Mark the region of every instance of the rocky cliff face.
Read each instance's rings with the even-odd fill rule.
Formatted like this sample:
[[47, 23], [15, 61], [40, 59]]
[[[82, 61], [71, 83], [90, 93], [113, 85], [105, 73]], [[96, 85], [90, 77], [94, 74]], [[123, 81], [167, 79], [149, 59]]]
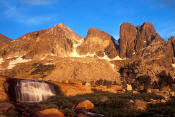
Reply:
[[4, 58], [10, 58], [15, 56], [20, 57], [27, 59], [40, 58], [50, 55], [51, 56], [60, 56], [65, 57], [69, 55], [73, 50], [73, 44], [77, 43], [83, 38], [76, 34], [69, 28], [62, 24], [58, 25], [56, 25], [52, 28], [44, 30], [34, 32], [30, 33], [24, 35], [18, 39], [10, 43], [7, 47], [0, 50], [0, 56]]
[[168, 44], [172, 47], [173, 53], [171, 54], [173, 58], [173, 61], [172, 61], [174, 65], [175, 61], [175, 57], [174, 59], [175, 55], [175, 37], [173, 36], [168, 39]]
[[10, 43], [11, 40], [12, 42], [12, 40], [0, 33], [0, 48], [1, 48], [6, 45]]
[[[175, 76], [174, 73], [175, 62], [174, 58], [175, 54], [175, 38], [171, 37], [168, 42], [164, 40], [157, 34], [153, 24], [146, 22], [141, 26], [135, 26], [129, 23], [125, 23], [121, 25], [119, 45], [115, 43], [115, 39], [107, 33], [98, 29], [90, 28], [85, 39], [81, 37], [76, 34], [69, 28], [62, 24], [56, 25], [52, 28], [44, 30], [34, 32], [26, 34], [18, 39], [10, 42], [0, 49], [0, 74], [2, 75], [21, 78], [39, 79], [42, 78], [49, 80], [61, 81], [74, 79], [80, 81], [90, 81], [94, 80], [105, 79], [115, 81], [120, 85], [123, 78], [122, 74], [129, 79], [125, 81], [130, 84], [134, 82], [130, 82], [131, 79], [141, 77], [147, 75], [150, 77], [153, 82], [158, 80], [158, 76], [162, 71], [166, 71], [167, 75], [169, 73], [173, 77]], [[135, 64], [138, 60], [140, 64]], [[129, 66], [133, 66], [134, 63], [134, 67], [127, 67]], [[127, 59], [120, 59], [122, 58], [129, 58]]]
[[137, 27], [129, 23], [123, 23], [120, 28], [120, 57], [125, 58], [130, 58], [136, 54], [142, 49], [146, 47], [151, 44], [152, 40], [157, 39], [155, 38], [160, 38], [160, 37], [156, 32], [154, 27], [153, 24], [146, 22], [141, 26], [137, 26]]
[[93, 28], [89, 29], [89, 30], [84, 42], [77, 48], [78, 53], [81, 55], [85, 55], [89, 53], [90, 54], [96, 54], [96, 56], [101, 57], [108, 56], [106, 57], [113, 58], [114, 58], [119, 55], [118, 54], [117, 49], [119, 48], [118, 45], [115, 45], [114, 40], [115, 40], [112, 36], [105, 32], [98, 29]]

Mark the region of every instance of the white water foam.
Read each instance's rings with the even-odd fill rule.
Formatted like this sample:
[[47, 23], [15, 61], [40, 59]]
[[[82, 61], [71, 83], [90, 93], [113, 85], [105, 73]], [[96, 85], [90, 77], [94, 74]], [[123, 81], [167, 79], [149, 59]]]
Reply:
[[172, 64], [172, 67], [175, 68], [175, 64]]
[[17, 85], [21, 85], [17, 87], [20, 87], [20, 90], [18, 90], [20, 93], [18, 101], [23, 102], [40, 102], [48, 99], [49, 97], [57, 95], [56, 94], [54, 88], [54, 87], [49, 85], [49, 84], [45, 82], [31, 81], [27, 80], [23, 80]]
[[0, 58], [0, 63], [1, 65], [4, 61], [3, 58]]

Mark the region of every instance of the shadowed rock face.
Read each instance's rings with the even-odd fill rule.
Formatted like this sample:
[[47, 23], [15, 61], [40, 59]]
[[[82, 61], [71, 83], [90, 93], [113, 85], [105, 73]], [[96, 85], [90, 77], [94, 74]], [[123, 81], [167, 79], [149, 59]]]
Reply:
[[120, 28], [120, 57], [122, 58], [131, 57], [133, 52], [135, 51], [136, 38], [137, 34], [137, 30], [135, 26], [129, 23], [123, 23]]
[[115, 46], [114, 42], [114, 38], [112, 36], [105, 32], [98, 29], [92, 28], [90, 29], [89, 30], [87, 36], [85, 40], [77, 49], [77, 50], [80, 55], [84, 55], [88, 53], [93, 54], [95, 54], [100, 57], [104, 57], [106, 54], [109, 58], [113, 58], [117, 56], [118, 56], [117, 50], [118, 46], [117, 45]]
[[1, 48], [6, 45], [10, 43], [11, 39], [10, 39], [2, 34], [0, 32], [0, 48]]
[[138, 56], [141, 57], [142, 57], [142, 58], [147, 64], [150, 63], [148, 64], [156, 63], [162, 66], [168, 67], [167, 68], [171, 66], [173, 57], [173, 49], [170, 43], [166, 43], [165, 40], [164, 40], [160, 38], [155, 38], [151, 43], [150, 45], [145, 48], [144, 48], [140, 50], [142, 51], [138, 52]]
[[175, 37], [173, 36], [168, 39], [168, 43], [172, 46], [173, 50], [173, 57], [175, 57]]
[[38, 58], [49, 55], [56, 56], [60, 56], [65, 57], [69, 55], [73, 50], [73, 44], [78, 42], [78, 41], [82, 39], [81, 37], [76, 34], [69, 28], [62, 24], [58, 25], [56, 25], [52, 28], [44, 30], [34, 32], [30, 33], [24, 35], [18, 39], [12, 42], [5, 48], [0, 50], [0, 56], [3, 57], [20, 56], [24, 58], [33, 58], [37, 56]]
[[161, 38], [156, 32], [154, 27], [153, 24], [146, 22], [141, 26], [137, 26], [137, 27], [129, 23], [123, 23], [120, 28], [120, 57], [125, 58], [131, 58], [133, 56], [143, 48], [147, 47], [155, 38]]

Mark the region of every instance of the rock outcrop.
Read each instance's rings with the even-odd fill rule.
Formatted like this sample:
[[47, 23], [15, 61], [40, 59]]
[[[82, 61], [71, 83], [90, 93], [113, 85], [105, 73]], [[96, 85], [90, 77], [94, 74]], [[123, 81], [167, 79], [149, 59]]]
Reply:
[[135, 26], [129, 23], [123, 23], [120, 28], [120, 57], [122, 58], [131, 57], [135, 50], [135, 43], [137, 34], [137, 30]]
[[[175, 37], [173, 36], [168, 39], [168, 44], [172, 47], [173, 51], [173, 56], [172, 54], [173, 58], [173, 61], [172, 61], [174, 65], [175, 61], [175, 57], [174, 59], [175, 55]], [[168, 53], [167, 51], [166, 53]]]
[[57, 109], [53, 108], [49, 109], [47, 109], [37, 112], [36, 113], [34, 116], [35, 117], [65, 117], [63, 113]]
[[0, 77], [0, 93], [1, 91], [0, 96], [0, 102], [3, 101], [7, 100], [8, 98], [8, 97], [5, 91], [4, 84], [6, 80], [6, 78], [1, 76]]
[[76, 107], [78, 109], [84, 109], [89, 110], [94, 108], [94, 104], [90, 101], [89, 100], [85, 100], [85, 101], [79, 103]]
[[6, 45], [10, 43], [12, 40], [9, 38], [0, 33], [0, 48], [1, 48]]
[[52, 56], [59, 56], [64, 57], [69, 56], [69, 55], [73, 50], [73, 44], [75, 44], [79, 42], [82, 38], [76, 34], [69, 28], [62, 24], [58, 24], [60, 25], [56, 25], [52, 28], [34, 32], [30, 33], [28, 33], [24, 35], [18, 39], [12, 42], [6, 47], [0, 50], [0, 57], [7, 58], [14, 58], [14, 56], [21, 57], [26, 59], [41, 58], [49, 55]]
[[77, 48], [78, 53], [81, 55], [85, 55], [89, 53], [90, 54], [95, 54], [99, 57], [104, 57], [105, 55], [110, 58], [116, 58], [114, 57], [118, 56], [117, 49], [119, 48], [117, 44], [116, 46], [114, 40], [115, 40], [112, 36], [105, 32], [98, 29], [92, 28], [90, 29], [89, 30], [84, 42]]
[[142, 49], [146, 47], [151, 44], [151, 42], [155, 39], [159, 37], [160, 39], [160, 37], [156, 32], [154, 27], [153, 24], [146, 22], [141, 26], [137, 26], [137, 27], [129, 23], [123, 23], [120, 28], [120, 57], [123, 58], [130, 58], [136, 54]]

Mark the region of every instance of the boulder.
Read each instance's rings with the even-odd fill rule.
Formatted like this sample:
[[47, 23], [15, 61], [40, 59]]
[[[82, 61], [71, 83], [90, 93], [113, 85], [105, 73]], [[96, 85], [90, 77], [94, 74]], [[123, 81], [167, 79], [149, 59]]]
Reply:
[[132, 91], [132, 86], [128, 84], [127, 85], [127, 91]]
[[148, 103], [142, 100], [137, 100], [139, 99], [135, 100], [134, 104], [134, 108], [138, 110], [144, 110], [148, 107], [147, 106]]
[[57, 109], [53, 108], [51, 109], [47, 109], [37, 112], [36, 113], [34, 117], [64, 117], [64, 114]]
[[90, 101], [88, 100], [86, 100], [80, 103], [76, 106], [76, 109], [84, 109], [89, 110], [94, 108], [94, 104]]

